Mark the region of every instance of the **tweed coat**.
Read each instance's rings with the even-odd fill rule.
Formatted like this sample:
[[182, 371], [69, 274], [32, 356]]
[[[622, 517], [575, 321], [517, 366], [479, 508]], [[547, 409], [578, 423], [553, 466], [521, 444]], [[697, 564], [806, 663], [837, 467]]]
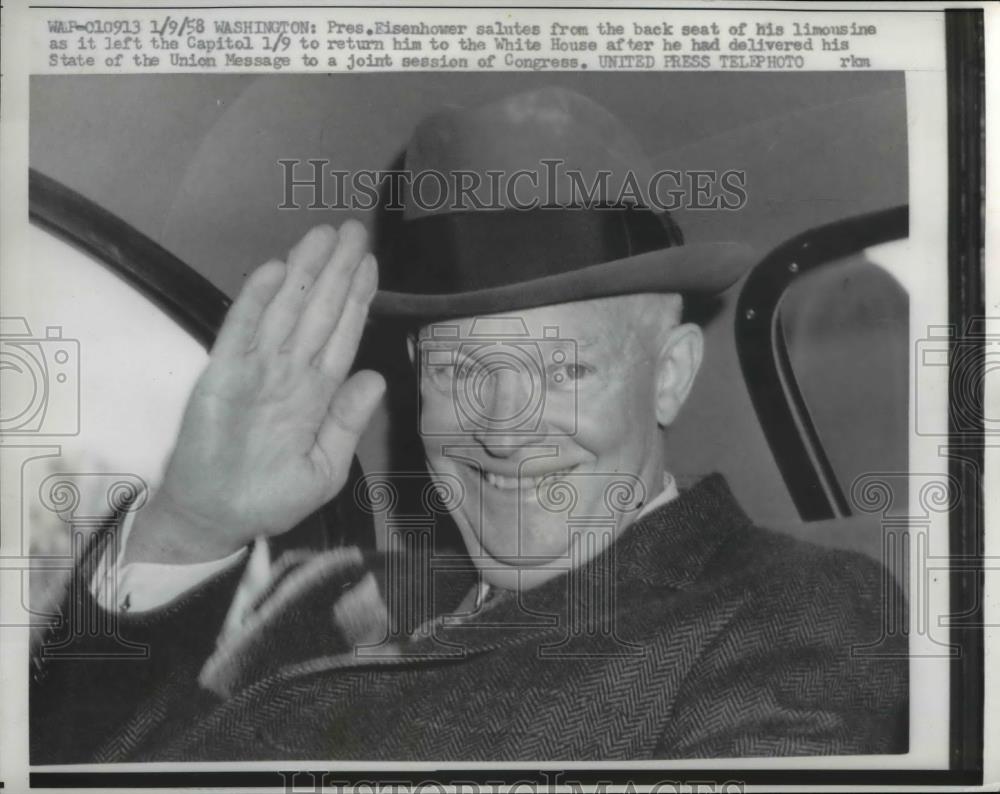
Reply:
[[[455, 614], [476, 579], [475, 572], [458, 559], [437, 558], [430, 567], [349, 554], [324, 573], [323, 566], [256, 634], [258, 642], [218, 665], [206, 689], [206, 659], [220, 660], [215, 636], [240, 572], [229, 571], [160, 611], [122, 617], [121, 635], [151, 648], [147, 661], [85, 660], [52, 662], [32, 687], [31, 762], [318, 759], [469, 761], [649, 759], [906, 752], [908, 744], [908, 670], [904, 615], [887, 613], [889, 578], [882, 568], [862, 555], [824, 549], [752, 526], [719, 475], [712, 475], [637, 521], [606, 552], [580, 569], [520, 594], [495, 590], [480, 608]], [[78, 640], [80, 651], [93, 652], [105, 640]], [[380, 623], [370, 605], [389, 605]]]

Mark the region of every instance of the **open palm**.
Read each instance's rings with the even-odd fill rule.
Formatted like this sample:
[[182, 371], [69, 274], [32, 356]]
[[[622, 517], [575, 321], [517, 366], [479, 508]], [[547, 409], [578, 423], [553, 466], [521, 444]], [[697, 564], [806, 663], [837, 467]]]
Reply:
[[362, 225], [350, 220], [337, 231], [326, 225], [312, 229], [290, 252], [287, 263], [270, 261], [251, 275], [226, 318], [205, 370], [194, 389], [161, 487], [150, 503], [140, 540], [129, 545], [130, 556], [167, 561], [194, 561], [226, 555], [260, 535], [274, 535], [288, 530], [335, 495], [345, 484], [356, 445], [384, 390], [384, 380], [375, 372], [363, 371], [348, 377], [377, 284], [377, 268]]

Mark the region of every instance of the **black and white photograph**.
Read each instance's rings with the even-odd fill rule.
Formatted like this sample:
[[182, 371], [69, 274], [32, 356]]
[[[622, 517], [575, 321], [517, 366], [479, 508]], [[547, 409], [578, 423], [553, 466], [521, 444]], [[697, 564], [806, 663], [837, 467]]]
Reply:
[[984, 513], [994, 323], [985, 297], [983, 11], [896, 9], [871, 3], [820, 9], [265, 6], [208, 8], [24, 6], [17, 18], [34, 49], [4, 104], [26, 111], [16, 130], [5, 108], [2, 352], [3, 634], [5, 788], [146, 786], [329, 792], [348, 786], [634, 786], [660, 791], [745, 791], [760, 785], [985, 785], [988, 671], [983, 658], [991, 566]]

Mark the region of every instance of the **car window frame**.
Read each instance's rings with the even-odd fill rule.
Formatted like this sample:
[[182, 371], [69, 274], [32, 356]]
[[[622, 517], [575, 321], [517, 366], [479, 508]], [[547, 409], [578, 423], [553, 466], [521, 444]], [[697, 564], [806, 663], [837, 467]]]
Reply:
[[813, 228], [778, 245], [753, 268], [742, 286], [735, 309], [735, 344], [742, 374], [759, 422], [789, 494], [802, 521], [811, 522], [852, 516], [851, 508], [823, 446], [794, 373], [780, 317], [781, 301], [789, 287], [804, 275], [856, 255], [871, 247], [909, 237], [909, 207], [905, 204]]
[[231, 299], [192, 267], [125, 221], [74, 190], [35, 169], [29, 169], [29, 217], [31, 221], [87, 253], [135, 288], [170, 317], [186, 332], [207, 349], [211, 347], [231, 303]]

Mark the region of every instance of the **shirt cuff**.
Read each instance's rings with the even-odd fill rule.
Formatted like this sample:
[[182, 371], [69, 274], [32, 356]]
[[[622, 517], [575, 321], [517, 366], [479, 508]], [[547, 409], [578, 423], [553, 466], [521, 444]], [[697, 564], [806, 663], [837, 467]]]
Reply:
[[[247, 552], [245, 547], [222, 559], [184, 565], [138, 562], [123, 564], [124, 554], [137, 512], [128, 511], [125, 516], [116, 537], [105, 552], [91, 581], [91, 594], [103, 609], [114, 612], [140, 612], [153, 610], [165, 605], [239, 561]], [[112, 557], [117, 548], [117, 557]]]

